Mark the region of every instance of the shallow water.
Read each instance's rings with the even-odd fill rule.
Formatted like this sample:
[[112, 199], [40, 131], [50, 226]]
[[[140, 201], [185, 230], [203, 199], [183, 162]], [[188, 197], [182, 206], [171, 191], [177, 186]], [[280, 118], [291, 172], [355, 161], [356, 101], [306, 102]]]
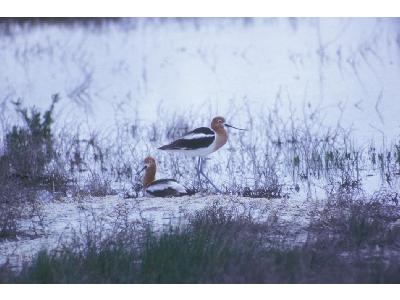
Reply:
[[42, 108], [48, 107], [52, 93], [59, 93], [62, 99], [57, 108], [57, 123], [84, 123], [90, 129], [106, 129], [118, 120], [150, 122], [157, 119], [160, 102], [163, 116], [174, 113], [179, 116], [191, 112], [207, 119], [216, 114], [228, 116], [232, 123], [244, 123], [248, 117], [242, 110], [245, 102], [251, 112], [256, 113], [263, 108], [277, 108], [288, 116], [291, 110], [295, 116], [301, 117], [305, 111], [320, 110], [327, 126], [336, 124], [339, 118], [345, 128], [353, 127], [355, 138], [361, 141], [375, 139], [399, 137], [400, 128], [400, 23], [399, 19], [345, 18], [303, 19], [225, 19], [126, 19], [97, 26], [46, 24], [11, 28], [11, 33], [0, 35], [0, 96], [2, 129], [16, 120], [10, 100], [22, 99], [28, 105], [34, 104]]

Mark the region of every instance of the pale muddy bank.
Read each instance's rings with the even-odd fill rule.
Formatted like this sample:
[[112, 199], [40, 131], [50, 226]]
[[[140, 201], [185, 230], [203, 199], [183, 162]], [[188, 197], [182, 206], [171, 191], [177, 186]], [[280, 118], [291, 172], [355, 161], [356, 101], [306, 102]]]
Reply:
[[155, 231], [161, 231], [171, 227], [185, 225], [190, 215], [208, 207], [221, 207], [232, 212], [237, 215], [251, 215], [257, 223], [271, 222], [279, 224], [285, 237], [287, 243], [298, 244], [304, 243], [308, 236], [305, 229], [309, 224], [311, 211], [321, 206], [322, 202], [309, 200], [303, 201], [292, 199], [267, 199], [217, 195], [211, 196], [202, 196], [197, 195], [172, 198], [148, 198], [126, 199], [119, 196], [93, 197], [81, 199], [63, 198], [42, 203], [42, 219], [21, 220], [21, 228], [24, 233], [14, 239], [0, 241], [0, 265], [8, 262], [11, 267], [18, 269], [25, 262], [29, 261], [35, 254], [44, 249], [52, 250], [70, 241], [72, 236], [76, 234], [84, 236], [88, 230], [103, 231], [104, 235], [111, 230], [124, 227], [128, 224], [135, 224], [139, 228], [149, 224]]

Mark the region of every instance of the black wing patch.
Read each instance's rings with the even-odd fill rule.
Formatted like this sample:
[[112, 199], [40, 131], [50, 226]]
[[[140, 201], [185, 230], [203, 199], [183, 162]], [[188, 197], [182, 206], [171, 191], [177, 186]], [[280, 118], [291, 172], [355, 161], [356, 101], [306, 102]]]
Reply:
[[210, 129], [206, 127], [200, 127], [188, 133], [180, 139], [177, 140], [167, 145], [165, 145], [157, 149], [164, 150], [192, 150], [202, 148], [206, 148], [214, 142], [215, 138], [215, 132]]
[[210, 135], [214, 135], [214, 130], [213, 132], [210, 128], [206, 127], [199, 127], [201, 128], [197, 128], [192, 131], [188, 132], [185, 136], [187, 136], [191, 134], [199, 134]]

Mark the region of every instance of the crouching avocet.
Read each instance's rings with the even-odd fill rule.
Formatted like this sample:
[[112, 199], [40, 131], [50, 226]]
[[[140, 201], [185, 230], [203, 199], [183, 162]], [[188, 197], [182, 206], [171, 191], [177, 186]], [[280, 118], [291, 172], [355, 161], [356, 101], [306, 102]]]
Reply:
[[203, 158], [216, 151], [224, 145], [225, 145], [228, 139], [228, 135], [224, 126], [234, 128], [240, 130], [247, 130], [245, 129], [241, 129], [225, 123], [225, 118], [218, 116], [213, 118], [211, 124], [211, 128], [205, 127], [201, 127], [189, 132], [181, 138], [159, 148], [157, 149], [182, 153], [194, 157], [199, 156], [197, 167], [197, 175], [200, 186], [201, 186], [200, 174], [219, 192], [221, 192], [203, 172]]
[[143, 184], [146, 194], [157, 197], [162, 197], [181, 196], [194, 194], [174, 179], [163, 179], [155, 180], [156, 168], [156, 164], [155, 159], [149, 156], [145, 158], [144, 163], [145, 164], [143, 168], [139, 173], [140, 173], [145, 169], [145, 173], [143, 179]]

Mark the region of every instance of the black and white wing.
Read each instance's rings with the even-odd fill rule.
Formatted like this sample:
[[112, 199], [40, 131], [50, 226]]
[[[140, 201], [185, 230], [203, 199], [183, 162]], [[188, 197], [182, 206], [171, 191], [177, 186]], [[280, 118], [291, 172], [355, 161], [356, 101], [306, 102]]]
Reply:
[[176, 180], [172, 179], [159, 179], [161, 180], [156, 180], [151, 183], [146, 189], [146, 192], [152, 196], [159, 197], [183, 196], [190, 194], [185, 187], [177, 182]]
[[215, 135], [214, 131], [209, 128], [205, 127], [200, 127], [188, 133], [181, 138], [167, 145], [165, 145], [157, 149], [164, 150], [192, 150], [209, 147], [215, 140]]

